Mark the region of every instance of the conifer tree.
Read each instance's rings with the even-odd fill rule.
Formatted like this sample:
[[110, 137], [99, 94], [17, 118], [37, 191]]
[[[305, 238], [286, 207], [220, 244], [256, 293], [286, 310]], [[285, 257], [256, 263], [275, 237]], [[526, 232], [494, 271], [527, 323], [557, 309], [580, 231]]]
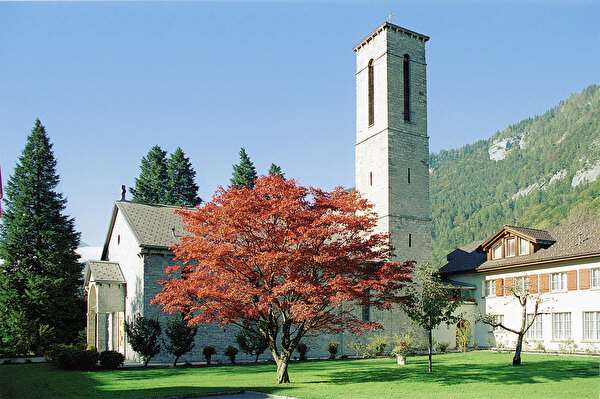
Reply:
[[272, 163], [269, 169], [268, 173], [277, 175], [283, 179], [285, 179], [285, 175], [282, 171], [281, 167], [280, 166], [273, 163]]
[[167, 164], [167, 172], [168, 176], [167, 189], [165, 196], [165, 204], [191, 207], [199, 205], [202, 201], [198, 195], [198, 187], [195, 182], [195, 177], [196, 173], [187, 157], [179, 146], [175, 152], [171, 154]]
[[138, 202], [161, 204], [165, 204], [165, 197], [167, 190], [168, 177], [166, 152], [162, 150], [160, 146], [156, 145], [151, 148], [146, 156], [142, 158], [139, 177], [135, 181], [135, 188], [129, 188], [133, 196], [132, 200]]
[[82, 265], [75, 251], [79, 244], [80, 234], [75, 231], [74, 219], [64, 214], [66, 200], [56, 190], [59, 180], [51, 144], [44, 127], [38, 118], [12, 175], [7, 183], [4, 201], [5, 205], [0, 230], [0, 259], [4, 260], [0, 267], [0, 341], [5, 348], [9, 347], [14, 354], [39, 353], [51, 342], [67, 343], [75, 341], [78, 331], [84, 328], [85, 321], [84, 313], [85, 303], [78, 294], [81, 284]]
[[234, 187], [240, 188], [244, 186], [251, 188], [254, 188], [254, 181], [257, 177], [256, 171], [254, 166], [247, 154], [244, 148], [241, 148], [239, 153], [240, 157], [240, 163], [237, 165], [233, 165], [233, 174], [230, 180], [230, 187]]

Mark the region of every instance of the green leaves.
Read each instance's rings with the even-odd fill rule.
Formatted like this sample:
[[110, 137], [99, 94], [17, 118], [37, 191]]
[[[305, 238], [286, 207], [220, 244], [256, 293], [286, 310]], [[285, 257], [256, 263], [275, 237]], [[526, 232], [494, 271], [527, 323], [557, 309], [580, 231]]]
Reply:
[[240, 157], [240, 163], [237, 165], [233, 165], [233, 174], [231, 180], [230, 178], [231, 187], [241, 188], [242, 187], [254, 188], [254, 181], [257, 177], [256, 171], [254, 166], [247, 154], [244, 148], [241, 148], [239, 153]]
[[[10, 343], [21, 354], [28, 352], [40, 353], [52, 340], [59, 343], [70, 343], [75, 341], [78, 331], [84, 327], [84, 303], [76, 294], [80, 288], [82, 266], [75, 251], [79, 243], [79, 233], [75, 232], [73, 219], [64, 214], [66, 200], [55, 190], [60, 179], [56, 172], [56, 161], [53, 154], [52, 145], [41, 122], [37, 119], [12, 176], [8, 179], [5, 200], [6, 206], [0, 229], [0, 257], [4, 262], [0, 267], [3, 277], [0, 281], [0, 340]], [[30, 337], [27, 343], [22, 337]]]

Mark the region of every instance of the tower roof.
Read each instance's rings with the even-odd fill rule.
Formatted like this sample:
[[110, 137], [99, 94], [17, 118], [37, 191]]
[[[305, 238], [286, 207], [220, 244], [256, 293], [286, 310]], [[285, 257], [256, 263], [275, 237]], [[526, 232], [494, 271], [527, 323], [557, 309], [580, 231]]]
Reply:
[[421, 41], [426, 42], [429, 40], [429, 36], [424, 35], [408, 29], [398, 26], [386, 21], [371, 33], [352, 49], [356, 52], [364, 46], [377, 35], [385, 30], [390, 29], [397, 32], [402, 33], [406, 35]]

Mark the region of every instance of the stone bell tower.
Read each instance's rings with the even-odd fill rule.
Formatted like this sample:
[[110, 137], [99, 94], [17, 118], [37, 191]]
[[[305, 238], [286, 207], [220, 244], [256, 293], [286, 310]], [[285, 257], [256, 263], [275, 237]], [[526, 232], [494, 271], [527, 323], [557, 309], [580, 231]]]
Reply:
[[373, 204], [379, 218], [378, 230], [382, 232], [390, 232], [395, 251], [397, 261], [413, 260], [422, 263], [431, 261], [431, 229], [429, 187], [429, 149], [427, 131], [427, 106], [425, 45], [429, 37], [390, 23], [386, 21], [355, 47], [357, 65], [356, 78], [356, 110], [355, 179], [356, 189]]

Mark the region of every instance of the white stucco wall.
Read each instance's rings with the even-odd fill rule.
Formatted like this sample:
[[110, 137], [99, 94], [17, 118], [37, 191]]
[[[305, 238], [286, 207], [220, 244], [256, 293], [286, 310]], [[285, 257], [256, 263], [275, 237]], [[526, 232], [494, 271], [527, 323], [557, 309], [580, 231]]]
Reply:
[[[540, 307], [542, 323], [542, 339], [526, 339], [529, 348], [534, 349], [540, 344], [547, 350], [556, 351], [574, 350], [583, 351], [589, 350], [600, 352], [600, 340], [585, 340], [583, 328], [583, 312], [600, 312], [600, 288], [581, 289], [580, 276], [581, 272], [588, 273], [587, 269], [600, 268], [600, 259], [565, 261], [543, 266], [522, 267], [517, 269], [473, 274], [458, 275], [451, 277], [455, 280], [478, 285], [475, 294], [477, 306], [469, 305], [474, 308], [473, 319], [478, 314], [502, 315], [504, 319], [504, 324], [508, 327], [519, 329], [521, 324], [521, 307], [515, 297], [508, 291], [505, 296], [495, 296], [485, 297], [483, 290], [485, 280], [491, 280], [513, 278], [523, 276], [558, 273], [577, 270], [577, 289], [558, 292], [546, 292], [532, 295], [535, 299], [538, 295], [542, 301]], [[476, 323], [473, 337], [479, 346], [496, 346], [514, 347], [516, 340], [516, 335], [506, 331], [493, 332], [491, 327], [482, 323]], [[571, 313], [571, 343], [566, 339], [555, 339], [553, 336], [552, 313]], [[448, 340], [448, 334], [444, 335], [445, 326], [441, 326], [436, 333], [436, 340]], [[532, 313], [534, 308], [534, 301], [530, 299], [527, 306], [527, 313]], [[469, 306], [463, 306], [460, 310], [464, 311]], [[578, 347], [573, 348], [572, 343]]]

